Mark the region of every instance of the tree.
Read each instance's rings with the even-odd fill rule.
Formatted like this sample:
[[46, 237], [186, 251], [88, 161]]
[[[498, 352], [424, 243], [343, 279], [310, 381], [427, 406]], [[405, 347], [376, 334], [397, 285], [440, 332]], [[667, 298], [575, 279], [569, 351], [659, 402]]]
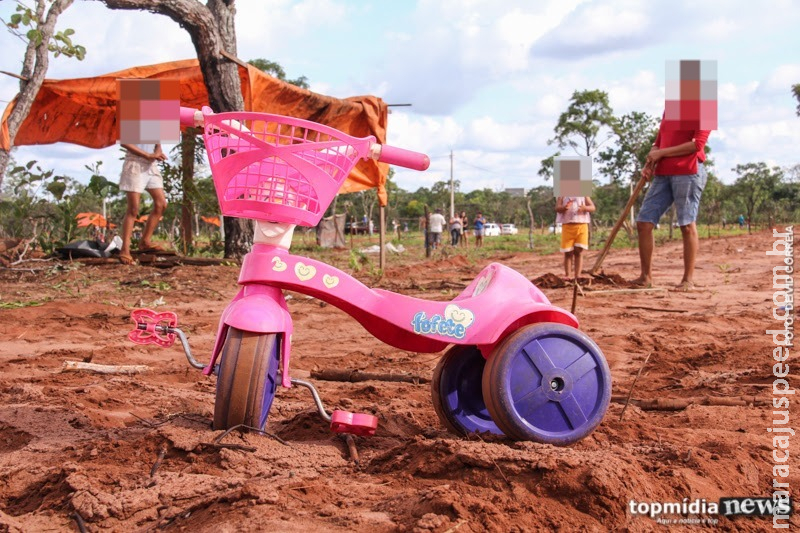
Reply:
[[308, 78], [305, 76], [301, 76], [293, 80], [287, 79], [285, 71], [281, 65], [276, 62], [261, 58], [250, 60], [247, 62], [266, 73], [271, 75], [281, 80], [291, 84], [305, 89], [309, 89]]
[[658, 119], [643, 112], [634, 111], [614, 120], [612, 131], [615, 138], [615, 146], [607, 148], [598, 154], [601, 163], [600, 172], [609, 178], [612, 182], [625, 185], [637, 181], [641, 170], [658, 133]]
[[[606, 92], [599, 90], [587, 90], [583, 91], [574, 91], [567, 109], [560, 116], [554, 129], [555, 137], [547, 141], [549, 145], [555, 144], [562, 150], [571, 147], [577, 155], [592, 156], [603, 143], [598, 140], [602, 128], [613, 128], [616, 122]], [[538, 174], [545, 178], [550, 178], [553, 174], [554, 159], [561, 155], [560, 151], [542, 161]]]
[[539, 176], [545, 179], [549, 179], [553, 177], [555, 158], [561, 156], [561, 152], [559, 151], [548, 157], [543, 159], [540, 163], [540, 167], [537, 173]]
[[[18, 0], [16, 11], [5, 24], [10, 32], [27, 43], [20, 76], [20, 91], [7, 121], [10, 144], [12, 148], [18, 130], [28, 114], [45, 78], [49, 64], [49, 55], [51, 51], [57, 58], [61, 54], [83, 60], [86, 51], [83, 46], [73, 44], [71, 40], [74, 30], [66, 29], [62, 32], [56, 32], [55, 28], [58, 17], [72, 4], [74, 0], [52, 0], [48, 10], [45, 0], [36, 0], [35, 7], [31, 8]], [[1, 187], [10, 156], [10, 152], [0, 149], [0, 185]]]
[[[224, 57], [222, 51], [235, 56], [237, 52], [234, 18], [235, 14], [234, 0], [207, 0], [205, 5], [196, 0], [99, 0], [111, 9], [132, 10], [144, 10], [167, 16], [187, 30], [195, 47], [204, 81], [208, 94], [210, 107], [216, 112], [242, 111], [244, 107], [237, 65]], [[225, 257], [240, 259], [251, 248], [253, 235], [252, 224], [246, 219], [224, 217], [225, 239]]]
[[606, 91], [597, 90], [587, 90], [585, 91], [575, 91], [572, 96], [567, 110], [560, 115], [557, 124], [554, 129], [556, 136], [547, 143], [555, 144], [562, 150], [569, 146], [579, 155], [592, 156], [598, 149], [602, 143], [598, 142], [598, 137], [603, 127], [612, 128], [616, 122]]
[[549, 186], [540, 186], [530, 190], [527, 196], [530, 200], [531, 204], [531, 211], [535, 220], [542, 227], [552, 224], [555, 220], [555, 204], [553, 196], [553, 189]]
[[751, 233], [751, 224], [757, 209], [765, 203], [771, 208], [770, 195], [783, 178], [783, 171], [778, 167], [769, 168], [765, 162], [738, 164], [732, 170], [739, 175], [733, 186], [733, 190], [743, 203], [747, 212], [748, 232]]

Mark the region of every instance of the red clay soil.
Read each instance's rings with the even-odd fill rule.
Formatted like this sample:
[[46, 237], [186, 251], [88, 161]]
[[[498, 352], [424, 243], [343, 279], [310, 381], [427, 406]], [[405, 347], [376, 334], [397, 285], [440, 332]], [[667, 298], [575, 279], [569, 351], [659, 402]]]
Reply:
[[[459, 531], [648, 531], [661, 528], [653, 518], [630, 513], [629, 502], [717, 501], [725, 496], [767, 496], [772, 494], [772, 379], [772, 339], [763, 332], [778, 323], [772, 317], [772, 258], [764, 253], [773, 243], [767, 232], [755, 235], [702, 241], [696, 278], [703, 286], [692, 292], [619, 292], [620, 283], [639, 274], [636, 250], [613, 251], [603, 264], [608, 280], [586, 282], [576, 310], [582, 327], [603, 349], [612, 371], [614, 399], [600, 428], [584, 440], [566, 448], [487, 436], [456, 437], [442, 428], [432, 407], [429, 385], [372, 381], [353, 383], [316, 381], [327, 407], [376, 413], [381, 421], [375, 437], [354, 439], [361, 461], [351, 462], [344, 439], [330, 433], [315, 411], [305, 388], [279, 389], [266, 429], [276, 437], [232, 432], [220, 442], [241, 445], [230, 449], [212, 445], [221, 432], [210, 430], [216, 380], [190, 368], [178, 345], [165, 349], [128, 343], [130, 309], [141, 305], [176, 311], [198, 360], [208, 360], [221, 310], [236, 292], [236, 266], [179, 267], [169, 270], [138, 266], [31, 263], [0, 271], [0, 383], [0, 531], [77, 531], [80, 519], [88, 530], [145, 531], [159, 528], [192, 531]], [[343, 368], [374, 372], [409, 372], [429, 377], [440, 355], [407, 353], [379, 343], [347, 315], [332, 306], [295, 294], [288, 304], [295, 321], [292, 367], [295, 372]], [[380, 286], [417, 297], [451, 299], [484, 267], [459, 255], [422, 264], [403, 264], [394, 256]], [[533, 280], [560, 271], [561, 256], [505, 255], [496, 257]], [[656, 249], [656, 282], [666, 288], [681, 279], [681, 243], [673, 242]], [[105, 375], [83, 372], [59, 372], [65, 359], [111, 365], [148, 365], [152, 371], [135, 375]], [[745, 406], [693, 405], [671, 411], [642, 409], [641, 400], [708, 398], [745, 398]], [[764, 531], [772, 526], [771, 519], [702, 515], [667, 515], [667, 519], [718, 519], [715, 530]], [[572, 288], [543, 288], [554, 304], [570, 309]], [[791, 485], [797, 498], [799, 439], [790, 445]], [[649, 354], [623, 417], [623, 402]], [[791, 425], [800, 416], [799, 399], [791, 398]], [[792, 363], [788, 381], [800, 385], [797, 365]], [[709, 526], [670, 525], [676, 532]], [[36, 300], [42, 305], [6, 308]]]

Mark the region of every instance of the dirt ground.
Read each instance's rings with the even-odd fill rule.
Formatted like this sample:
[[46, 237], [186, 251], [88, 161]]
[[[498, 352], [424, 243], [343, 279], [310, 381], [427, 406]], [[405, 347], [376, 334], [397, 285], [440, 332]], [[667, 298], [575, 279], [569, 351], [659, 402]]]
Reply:
[[[607, 292], [639, 273], [636, 250], [613, 250], [603, 265], [613, 281], [594, 281], [577, 300], [581, 327], [601, 346], [612, 370], [614, 399], [600, 428], [581, 442], [567, 448], [481, 436], [459, 438], [443, 430], [432, 407], [429, 384], [315, 381], [327, 407], [376, 413], [381, 421], [375, 437], [354, 439], [361, 460], [352, 462], [343, 439], [330, 433], [315, 411], [305, 388], [279, 389], [266, 429], [277, 437], [233, 432], [220, 442], [241, 445], [230, 449], [211, 445], [220, 432], [210, 430], [216, 380], [190, 368], [178, 344], [165, 349], [129, 343], [130, 309], [140, 305], [176, 311], [197, 359], [208, 360], [221, 310], [236, 292], [237, 266], [188, 266], [165, 269], [137, 266], [30, 263], [0, 270], [0, 299], [5, 307], [36, 301], [41, 304], [0, 310], [0, 531], [78, 531], [81, 519], [87, 530], [302, 531], [646, 531], [664, 528], [651, 517], [631, 514], [628, 501], [663, 502], [772, 494], [772, 378], [772, 339], [763, 333], [777, 323], [772, 316], [771, 238], [766, 232], [748, 236], [702, 240], [696, 279], [703, 287], [691, 292]], [[292, 367], [295, 372], [342, 368], [379, 372], [409, 372], [429, 378], [439, 355], [407, 353], [379, 343], [344, 312], [294, 293], [288, 304], [295, 321]], [[412, 265], [394, 256], [379, 286], [426, 299], [451, 299], [486, 265], [457, 254]], [[552, 303], [570, 309], [572, 291], [545, 274], [561, 274], [559, 255], [502, 254], [492, 257], [541, 282]], [[679, 240], [656, 249], [655, 281], [666, 288], [679, 281], [682, 266]], [[152, 371], [131, 376], [60, 371], [65, 360], [148, 365]], [[688, 518], [718, 518], [717, 525], [671, 525], [677, 531], [707, 528], [761, 532], [772, 526], [770, 518], [727, 518], [705, 514]], [[670, 411], [644, 409], [643, 400], [698, 400], [686, 408]], [[705, 397], [742, 399], [744, 405], [701, 405]], [[796, 455], [791, 455], [791, 487], [800, 485]], [[639, 371], [631, 402], [621, 418], [624, 402]], [[800, 383], [797, 366], [791, 365], [790, 382]], [[799, 417], [798, 400], [792, 397], [791, 418]]]

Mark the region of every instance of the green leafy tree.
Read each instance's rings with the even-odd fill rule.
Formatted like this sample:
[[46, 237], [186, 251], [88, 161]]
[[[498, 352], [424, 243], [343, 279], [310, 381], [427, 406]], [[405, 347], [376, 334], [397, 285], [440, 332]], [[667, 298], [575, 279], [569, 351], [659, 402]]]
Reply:
[[[560, 115], [554, 130], [555, 136], [547, 143], [557, 145], [560, 150], [564, 150], [569, 146], [576, 154], [584, 156], [593, 156], [606, 140], [611, 137], [616, 120], [609, 102], [608, 95], [604, 90], [594, 90], [574, 91], [569, 103], [567, 110]], [[552, 176], [553, 168], [553, 160], [561, 152], [543, 160], [538, 174], [548, 178]], [[604, 130], [607, 134], [606, 139], [601, 139], [601, 134]]]
[[[20, 82], [20, 91], [14, 102], [14, 106], [7, 120], [10, 143], [12, 147], [19, 128], [27, 116], [46, 76], [51, 52], [56, 56], [63, 55], [81, 60], [85, 57], [86, 51], [84, 47], [71, 41], [75, 30], [67, 29], [57, 32], [55, 28], [59, 16], [72, 4], [73, 0], [50, 0], [49, 9], [45, 0], [35, 0], [33, 8], [18, 0], [15, 13], [11, 15], [9, 21], [2, 20], [9, 32], [26, 43], [26, 49], [19, 78]], [[3, 181], [10, 156], [9, 151], [0, 149], [0, 187]]]
[[732, 187], [737, 197], [740, 198], [746, 211], [748, 220], [748, 233], [751, 233], [751, 224], [758, 210], [762, 206], [766, 207], [771, 218], [773, 208], [772, 193], [783, 178], [783, 171], [778, 167], [769, 168], [765, 162], [738, 164], [733, 170], [738, 176]]
[[70, 177], [54, 175], [54, 171], [42, 168], [37, 161], [31, 161], [24, 165], [16, 166], [9, 171], [9, 185], [6, 189], [5, 199], [0, 204], [0, 219], [4, 233], [10, 237], [34, 240], [44, 252], [49, 252], [74, 240], [77, 234], [77, 214], [82, 211], [94, 210], [97, 206], [97, 200], [87, 187]]
[[658, 119], [643, 112], [633, 111], [615, 120], [612, 127], [614, 145], [605, 149], [598, 154], [600, 165], [600, 173], [609, 178], [614, 183], [627, 185], [638, 180], [642, 168], [658, 133]]
[[598, 139], [601, 131], [605, 128], [612, 129], [616, 121], [606, 92], [599, 90], [588, 90], [584, 91], [575, 91], [572, 96], [567, 110], [560, 115], [555, 129], [555, 137], [550, 141], [563, 150], [568, 146], [581, 155], [590, 156], [596, 152], [601, 144]]
[[554, 168], [554, 164], [555, 158], [560, 157], [562, 152], [558, 151], [550, 156], [541, 160], [539, 171], [536, 173], [541, 177], [545, 179], [549, 179], [553, 176]]
[[555, 199], [553, 195], [553, 188], [550, 186], [540, 186], [530, 190], [527, 195], [531, 202], [531, 210], [534, 216], [534, 220], [540, 228], [548, 227], [555, 222]]
[[305, 75], [294, 79], [287, 79], [285, 70], [279, 63], [261, 58], [248, 60], [248, 63], [268, 74], [272, 75], [274, 77], [291, 84], [305, 89], [309, 89], [308, 79]]

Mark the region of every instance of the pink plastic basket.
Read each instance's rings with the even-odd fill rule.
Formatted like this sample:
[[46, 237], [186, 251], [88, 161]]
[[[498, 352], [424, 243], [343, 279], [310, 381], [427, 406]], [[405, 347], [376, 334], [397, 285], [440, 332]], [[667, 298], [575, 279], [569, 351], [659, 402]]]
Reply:
[[329, 127], [309, 121], [284, 116], [250, 112], [235, 112], [215, 114], [207, 107], [202, 110], [204, 117], [204, 138], [222, 215], [311, 226], [317, 224], [340, 187], [360, 158], [367, 158], [370, 148], [376, 141], [375, 137], [355, 138]]

